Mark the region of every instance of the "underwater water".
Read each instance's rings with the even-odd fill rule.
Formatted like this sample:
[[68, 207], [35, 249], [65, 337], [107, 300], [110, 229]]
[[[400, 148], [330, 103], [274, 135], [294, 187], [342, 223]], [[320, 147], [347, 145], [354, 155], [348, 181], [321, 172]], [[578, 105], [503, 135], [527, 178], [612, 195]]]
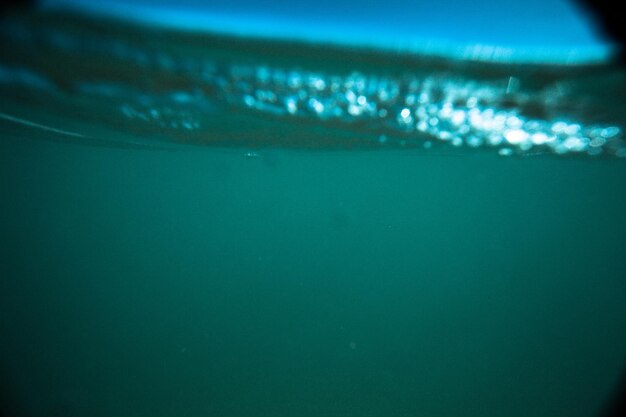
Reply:
[[596, 416], [610, 397], [626, 360], [626, 209], [625, 74], [609, 62], [526, 64], [482, 60], [495, 51], [479, 51], [475, 59], [393, 52], [384, 50], [179, 31], [71, 13], [45, 11], [10, 16], [0, 27], [0, 374], [2, 410], [7, 416], [503, 416]]

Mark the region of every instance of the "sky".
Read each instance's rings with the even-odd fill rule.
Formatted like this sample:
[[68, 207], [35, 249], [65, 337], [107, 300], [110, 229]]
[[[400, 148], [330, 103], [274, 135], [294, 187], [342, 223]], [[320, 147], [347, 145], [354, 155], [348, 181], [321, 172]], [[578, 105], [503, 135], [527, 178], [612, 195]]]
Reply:
[[599, 35], [590, 18], [575, 2], [564, 0], [480, 0], [476, 1], [450, 0], [425, 1], [421, 0], [315, 0], [273, 0], [269, 1], [241, 0], [103, 0], [96, 2], [88, 0], [44, 0], [45, 6], [71, 4], [164, 23], [179, 27], [205, 28], [250, 35], [302, 38], [312, 40], [382, 44], [397, 47], [426, 42], [442, 45], [488, 45], [545, 55], [577, 51], [590, 55], [605, 53], [609, 43]]

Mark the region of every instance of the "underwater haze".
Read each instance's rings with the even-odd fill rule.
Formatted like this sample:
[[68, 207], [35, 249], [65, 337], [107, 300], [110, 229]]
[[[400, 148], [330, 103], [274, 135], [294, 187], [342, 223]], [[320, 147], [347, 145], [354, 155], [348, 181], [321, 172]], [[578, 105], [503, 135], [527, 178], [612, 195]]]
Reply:
[[[388, 15], [377, 13], [383, 6], [365, 2], [350, 19], [375, 34], [369, 39], [333, 31], [340, 16], [357, 7], [347, 2], [290, 3], [216, 2], [209, 6], [190, 1], [173, 4], [139, 2], [99, 6], [48, 0], [43, 7], [6, 14], [0, 26], [0, 412], [3, 417], [149, 416], [298, 417], [592, 417], [606, 411], [626, 364], [626, 72], [610, 58], [613, 46], [596, 36], [581, 10], [565, 2], [547, 1], [540, 20], [547, 33], [504, 33], [507, 19], [528, 28], [537, 13], [507, 15], [507, 8], [434, 6], [430, 16], [427, 3], [390, 1]], [[472, 38], [464, 35], [482, 21], [486, 23]], [[263, 30], [276, 17], [276, 33]], [[445, 29], [447, 12], [456, 31]], [[412, 20], [427, 22], [413, 31]]]

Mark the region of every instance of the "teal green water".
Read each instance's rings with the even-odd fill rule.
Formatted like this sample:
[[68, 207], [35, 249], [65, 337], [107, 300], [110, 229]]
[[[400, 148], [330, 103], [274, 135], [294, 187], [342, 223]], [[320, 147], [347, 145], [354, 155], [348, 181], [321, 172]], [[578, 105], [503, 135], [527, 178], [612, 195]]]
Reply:
[[514, 160], [481, 154], [458, 158], [397, 153], [272, 151], [262, 158], [247, 158], [239, 152], [212, 149], [175, 152], [117, 150], [2, 138], [0, 156], [2, 208], [0, 218], [2, 265], [0, 315], [3, 376], [14, 390], [15, 401], [31, 415], [96, 416], [126, 415], [315, 416], [593, 416], [611, 390], [626, 355], [626, 294], [624, 246], [626, 202], [622, 196], [626, 167], [621, 161]]
[[[626, 162], [619, 158], [623, 143], [614, 126], [624, 119], [618, 103], [607, 113], [550, 102], [536, 127], [523, 111], [537, 109], [526, 101], [526, 90], [504, 101], [484, 93], [485, 106], [503, 106], [507, 118], [520, 118], [525, 128], [501, 127], [504, 144], [448, 144], [437, 129], [416, 137], [399, 128], [408, 120], [314, 119], [315, 105], [293, 123], [269, 106], [269, 96], [255, 96], [253, 106], [228, 101], [245, 93], [246, 86], [227, 84], [217, 93], [230, 108], [205, 91], [207, 114], [195, 120], [196, 107], [172, 114], [163, 130], [147, 115], [173, 105], [156, 92], [186, 86], [185, 81], [138, 84], [153, 93], [148, 104], [132, 91], [129, 96], [91, 95], [72, 83], [81, 77], [105, 76], [133, 84], [117, 68], [61, 70], [45, 63], [29, 63], [55, 80], [51, 93], [23, 72], [8, 71], [22, 58], [14, 49], [4, 60], [0, 129], [0, 371], [5, 414], [22, 416], [312, 416], [336, 417], [359, 416], [438, 417], [451, 416], [595, 416], [610, 395], [626, 360], [626, 195]], [[541, 133], [544, 126], [554, 133], [553, 146], [533, 142], [528, 150], [516, 139]], [[235, 137], [234, 147], [176, 145], [190, 135], [220, 144]], [[553, 67], [527, 90], [548, 98], [544, 85], [554, 82]], [[490, 68], [477, 79], [497, 79], [508, 69]], [[472, 125], [485, 141], [494, 133]], [[380, 146], [379, 134], [388, 135], [391, 147]], [[569, 125], [555, 127], [567, 109]], [[509, 149], [514, 156], [500, 157], [496, 149]], [[432, 149], [423, 149], [420, 141], [432, 141]], [[378, 148], [371, 151], [370, 129]], [[607, 84], [624, 82], [615, 74]], [[193, 128], [179, 129], [186, 120]], [[591, 77], [596, 69], [581, 71]]]

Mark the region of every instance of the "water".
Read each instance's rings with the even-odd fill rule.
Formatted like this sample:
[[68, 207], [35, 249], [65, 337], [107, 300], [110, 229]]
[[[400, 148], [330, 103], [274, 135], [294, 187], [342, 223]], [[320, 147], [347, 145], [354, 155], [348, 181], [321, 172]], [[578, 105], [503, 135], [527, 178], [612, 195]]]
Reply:
[[[5, 414], [31, 416], [201, 416], [595, 416], [611, 393], [626, 358], [625, 210], [622, 73], [606, 63], [571, 66], [523, 66], [346, 50], [204, 35], [179, 34], [119, 23], [113, 31], [100, 31], [111, 23], [71, 15], [38, 14], [16, 17], [2, 33], [0, 124], [0, 370]], [[458, 126], [447, 119], [447, 94], [456, 94], [450, 109], [465, 118]], [[383, 88], [348, 99], [361, 82]], [[438, 122], [420, 131], [421, 108]], [[340, 109], [339, 116], [316, 111], [316, 102]], [[312, 84], [289, 87], [289, 71]], [[480, 123], [467, 122], [474, 107], [480, 109]], [[293, 113], [285, 99], [300, 94]], [[398, 94], [386, 101], [379, 91], [391, 93], [395, 82]], [[349, 112], [365, 96], [365, 111]], [[553, 140], [535, 143], [537, 133]], [[428, 103], [418, 100], [427, 91]]]

